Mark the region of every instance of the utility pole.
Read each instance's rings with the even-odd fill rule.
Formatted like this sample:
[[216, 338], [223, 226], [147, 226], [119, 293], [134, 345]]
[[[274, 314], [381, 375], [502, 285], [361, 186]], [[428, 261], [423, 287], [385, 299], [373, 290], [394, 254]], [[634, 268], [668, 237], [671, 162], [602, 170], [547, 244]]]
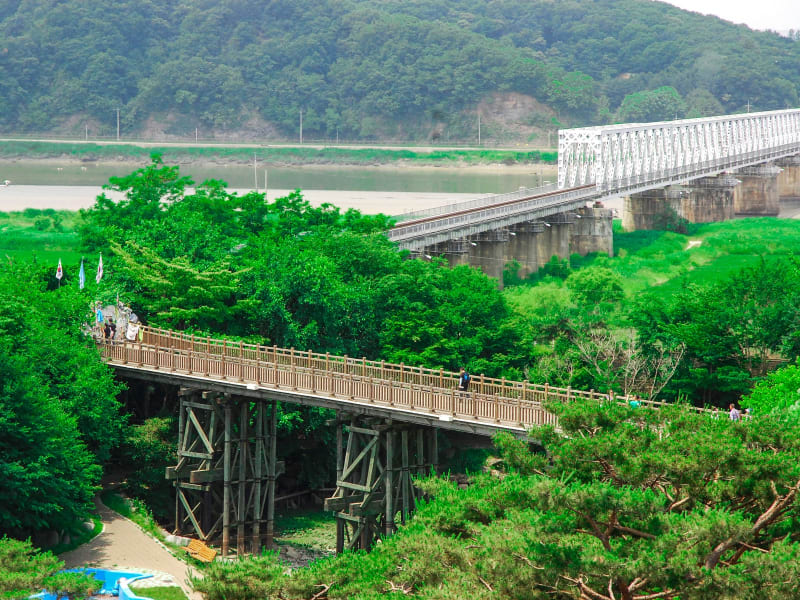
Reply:
[[747, 113], [751, 112], [750, 111], [751, 105], [750, 100], [749, 98], [747, 102], [746, 109]]
[[195, 142], [198, 143], [198, 129], [196, 126], [195, 131]]
[[268, 171], [269, 170], [265, 169], [264, 174], [264, 189], [265, 201], [267, 200], [268, 180]]
[[478, 115], [478, 146], [481, 146], [481, 116], [479, 112]]
[[120, 110], [118, 107], [116, 110], [116, 138], [118, 142], [120, 139]]
[[336, 130], [336, 143], [338, 146], [339, 142], [339, 128], [337, 125]]
[[88, 124], [85, 124], [85, 140], [88, 141]]
[[258, 190], [258, 185], [257, 166], [257, 160], [256, 153], [254, 153], [254, 186], [256, 193]]
[[301, 145], [303, 142], [303, 112], [301, 108], [300, 110], [300, 114], [299, 135], [299, 139]]

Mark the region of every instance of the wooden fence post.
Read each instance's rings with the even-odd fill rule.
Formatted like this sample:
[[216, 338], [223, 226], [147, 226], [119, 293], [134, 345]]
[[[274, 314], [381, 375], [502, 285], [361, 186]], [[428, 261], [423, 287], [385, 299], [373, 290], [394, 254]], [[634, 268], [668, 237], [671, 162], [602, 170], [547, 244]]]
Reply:
[[240, 381], [244, 381], [244, 371], [245, 367], [244, 358], [243, 342], [241, 340], [239, 343], [239, 355], [240, 377]]

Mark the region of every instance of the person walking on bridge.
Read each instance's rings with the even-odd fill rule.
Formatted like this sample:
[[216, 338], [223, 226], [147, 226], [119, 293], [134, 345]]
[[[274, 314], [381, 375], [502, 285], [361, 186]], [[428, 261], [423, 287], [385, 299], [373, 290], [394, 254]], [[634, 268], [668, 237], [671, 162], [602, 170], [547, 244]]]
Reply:
[[470, 375], [466, 371], [464, 367], [461, 367], [459, 374], [458, 390], [466, 392], [468, 389], [471, 379]]

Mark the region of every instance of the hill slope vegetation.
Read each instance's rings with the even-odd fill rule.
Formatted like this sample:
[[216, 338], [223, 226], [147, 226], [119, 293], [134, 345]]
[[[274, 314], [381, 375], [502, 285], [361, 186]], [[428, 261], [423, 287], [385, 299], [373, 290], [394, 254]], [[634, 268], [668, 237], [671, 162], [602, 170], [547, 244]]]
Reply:
[[652, 120], [740, 111], [777, 109], [797, 105], [800, 76], [800, 43], [646, 0], [495, 1], [441, 0], [278, 0], [267, 3], [250, 0], [151, 1], [10, 0], [0, 7], [0, 131], [34, 132], [52, 131], [112, 135], [119, 108], [123, 133], [157, 131], [168, 133], [249, 131], [251, 136], [277, 138], [296, 135], [302, 110], [305, 137], [473, 139], [477, 108], [487, 112], [483, 139], [513, 135], [488, 114], [508, 112], [501, 100], [510, 98], [524, 107], [515, 124], [531, 137], [564, 124], [579, 125], [616, 120]]

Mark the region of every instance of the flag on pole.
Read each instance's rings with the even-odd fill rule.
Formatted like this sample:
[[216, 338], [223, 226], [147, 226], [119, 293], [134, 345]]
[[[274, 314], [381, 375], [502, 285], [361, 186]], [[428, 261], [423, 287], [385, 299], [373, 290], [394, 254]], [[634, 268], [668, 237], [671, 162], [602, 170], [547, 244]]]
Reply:
[[100, 254], [99, 262], [97, 270], [96, 279], [96, 283], [100, 284], [99, 283], [102, 278], [103, 274], [103, 267], [102, 254]]
[[86, 278], [85, 274], [84, 263], [83, 258], [80, 266], [79, 277], [79, 289], [84, 289], [85, 285]]
[[61, 280], [63, 276], [63, 272], [61, 260], [60, 258], [59, 260], [56, 275], [56, 279]]

